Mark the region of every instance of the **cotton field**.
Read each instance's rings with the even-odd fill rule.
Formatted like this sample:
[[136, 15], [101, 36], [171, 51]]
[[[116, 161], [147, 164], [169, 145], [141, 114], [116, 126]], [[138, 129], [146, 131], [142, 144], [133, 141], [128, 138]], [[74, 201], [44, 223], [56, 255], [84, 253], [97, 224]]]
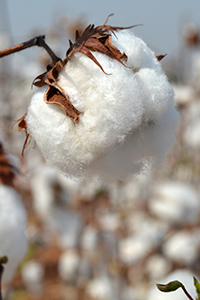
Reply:
[[[181, 280], [194, 296], [193, 275], [200, 279], [200, 138], [200, 69], [199, 64], [200, 44], [185, 45], [190, 62], [191, 74], [183, 79], [177, 68], [178, 79], [169, 84], [163, 72], [172, 77], [167, 62], [167, 57], [158, 63], [152, 51], [134, 36], [136, 50], [143, 53], [144, 57], [138, 56], [138, 67], [134, 72], [140, 75], [142, 84], [134, 83], [137, 91], [132, 132], [143, 129], [144, 147], [140, 148], [138, 136], [125, 144], [135, 151], [132, 166], [128, 165], [130, 150], [110, 148], [106, 143], [111, 141], [115, 145], [130, 136], [128, 129], [130, 108], [122, 106], [124, 94], [113, 126], [109, 114], [103, 122], [97, 121], [99, 127], [95, 137], [90, 137], [86, 122], [81, 129], [82, 147], [77, 146], [73, 128], [66, 129], [64, 134], [70, 133], [65, 149], [61, 149], [63, 143], [57, 143], [56, 149], [50, 147], [59, 139], [57, 130], [50, 139], [51, 132], [59, 121], [51, 119], [51, 113], [42, 111], [45, 102], [36, 110], [29, 107], [30, 127], [34, 121], [33, 132], [40, 132], [39, 143], [49, 161], [59, 153], [59, 168], [65, 175], [73, 169], [71, 179], [47, 165], [34, 138], [24, 151], [24, 161], [21, 157], [25, 136], [23, 132], [18, 132], [15, 122], [23, 116], [28, 109], [33, 93], [40, 93], [36, 87], [30, 88], [34, 78], [45, 71], [47, 57], [41, 49], [36, 51], [37, 55], [34, 61], [29, 61], [23, 52], [0, 59], [0, 141], [3, 149], [0, 155], [0, 211], [0, 256], [8, 256], [8, 263], [4, 265], [2, 281], [3, 298], [15, 300], [21, 299], [100, 300], [150, 300], [171, 298], [172, 294], [163, 294], [157, 290], [156, 284], [176, 280]], [[94, 76], [103, 90], [104, 72], [93, 63], [83, 56], [80, 69], [85, 65], [94, 67], [85, 75], [82, 71], [78, 87], [85, 88], [84, 81], [88, 84], [88, 78]], [[103, 151], [103, 142], [109, 150], [109, 155], [104, 151], [105, 157], [94, 163], [88, 173], [79, 167], [82, 162], [81, 152], [86, 155], [89, 146], [91, 155], [95, 156]], [[152, 81], [157, 81], [157, 97], [155, 107], [148, 103], [148, 108], [137, 100], [151, 92]], [[59, 33], [62, 28], [55, 26], [52, 36], [49, 28], [49, 44], [53, 45], [57, 52], [62, 52], [64, 46]], [[105, 101], [114, 103], [110, 110], [111, 114], [115, 114], [115, 105], [119, 105], [120, 79], [117, 83], [119, 90], [117, 94]], [[152, 65], [156, 68], [153, 75], [138, 72], [143, 64]], [[123, 114], [122, 107], [126, 111], [127, 128], [121, 133], [120, 122]], [[158, 158], [156, 165], [159, 169], [149, 167], [151, 154]], [[109, 83], [104, 91], [98, 90], [97, 101], [105, 94], [113, 83]], [[76, 92], [68, 81], [67, 85], [72, 96], [78, 102]], [[7, 44], [5, 36], [0, 36], [1, 49], [6, 48]], [[123, 162], [128, 171], [129, 176], [117, 175], [118, 170], [123, 173]], [[93, 175], [99, 167], [101, 175], [99, 180], [92, 180]], [[173, 294], [174, 299], [185, 299], [182, 291]], [[111, 172], [107, 179], [104, 170], [111, 161]], [[109, 74], [113, 67], [110, 59], [104, 62], [104, 68], [109, 65]], [[105, 134], [101, 143], [97, 143], [102, 129]], [[144, 159], [141, 165], [137, 164], [139, 154]], [[122, 52], [124, 39], [130, 38], [129, 33], [122, 37]], [[102, 109], [101, 105], [91, 112], [96, 113]], [[88, 155], [83, 163], [90, 163], [91, 159]], [[73, 181], [76, 170], [80, 178]], [[89, 180], [85, 181], [83, 174], [90, 175]], [[121, 44], [115, 36], [115, 45]], [[130, 69], [126, 69], [127, 73], [122, 76], [129, 76]], [[47, 128], [40, 125], [46, 120]], [[139, 128], [146, 122], [149, 127]], [[114, 129], [119, 136], [112, 136]], [[124, 66], [118, 64], [119, 72]], [[70, 33], [65, 32], [65, 41]], [[96, 58], [102, 61], [98, 52]], [[117, 154], [112, 161], [112, 153]], [[79, 108], [85, 105], [80, 101]], [[40, 113], [41, 124], [37, 119]], [[110, 127], [107, 134], [107, 121]], [[63, 81], [67, 78], [62, 73]], [[73, 74], [73, 81], [78, 74]], [[58, 115], [61, 108], [56, 108]], [[191, 54], [195, 48], [195, 56]], [[163, 103], [159, 103], [161, 95]], [[147, 172], [137, 172], [141, 169]], [[43, 101], [38, 98], [34, 101]], [[159, 81], [161, 75], [163, 82]], [[9, 178], [9, 183], [4, 178]], [[75, 166], [72, 160], [76, 160]]]

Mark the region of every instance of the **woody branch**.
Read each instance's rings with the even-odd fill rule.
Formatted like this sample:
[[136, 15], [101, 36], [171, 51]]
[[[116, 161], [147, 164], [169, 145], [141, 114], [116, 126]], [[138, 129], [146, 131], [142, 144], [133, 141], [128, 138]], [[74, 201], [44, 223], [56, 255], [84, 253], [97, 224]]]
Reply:
[[9, 55], [20, 51], [34, 46], [38, 46], [44, 48], [52, 59], [53, 63], [55, 63], [61, 59], [57, 56], [55, 54], [47, 44], [46, 44], [44, 35], [39, 35], [41, 36], [38, 36], [25, 42], [19, 44], [0, 51], [0, 58], [4, 57]]

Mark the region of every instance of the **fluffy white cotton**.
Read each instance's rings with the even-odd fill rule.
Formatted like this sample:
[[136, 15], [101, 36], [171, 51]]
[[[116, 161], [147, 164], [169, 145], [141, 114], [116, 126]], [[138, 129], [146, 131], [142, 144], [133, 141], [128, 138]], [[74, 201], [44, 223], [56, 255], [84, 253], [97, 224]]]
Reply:
[[17, 192], [13, 188], [0, 184], [0, 256], [8, 256], [8, 263], [4, 265], [4, 269], [2, 281], [4, 283], [8, 283], [11, 281], [15, 271], [19, 263], [24, 256], [27, 250], [27, 239], [25, 234], [26, 224], [26, 213], [19, 196]]
[[170, 148], [175, 142], [175, 135], [179, 122], [179, 116], [174, 108], [173, 91], [155, 55], [140, 38], [136, 37], [131, 30], [124, 30], [116, 33], [117, 37], [112, 36], [112, 42], [121, 52], [125, 52], [128, 57], [127, 68], [117, 61], [103, 54], [96, 52], [92, 52], [107, 74], [103, 72], [94, 62], [83, 54], [77, 53], [72, 57], [59, 77], [58, 84], [66, 92], [75, 108], [81, 112], [78, 124], [74, 124], [73, 120], [66, 116], [65, 112], [59, 106], [46, 104], [43, 100], [46, 87], [41, 88], [33, 95], [26, 119], [28, 130], [35, 140], [48, 164], [54, 167], [67, 176], [84, 179], [97, 177], [106, 180], [118, 179], [125, 180], [131, 175], [140, 173], [151, 167], [160, 167]]

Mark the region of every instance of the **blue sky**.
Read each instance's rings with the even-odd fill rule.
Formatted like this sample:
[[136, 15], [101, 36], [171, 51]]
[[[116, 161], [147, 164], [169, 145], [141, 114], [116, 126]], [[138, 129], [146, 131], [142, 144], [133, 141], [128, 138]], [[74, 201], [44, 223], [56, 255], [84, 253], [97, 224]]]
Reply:
[[108, 14], [114, 13], [114, 16], [109, 20], [109, 24], [114, 25], [125, 26], [142, 23], [143, 25], [135, 29], [136, 35], [142, 37], [145, 41], [157, 54], [166, 53], [169, 55], [177, 54], [180, 38], [181, 31], [184, 25], [189, 22], [195, 22], [200, 25], [200, 0], [142, 0], [97, 0], [33, 0], [0, 0], [0, 15], [1, 19], [0, 24], [1, 30], [6, 28], [11, 34], [15, 43], [21, 42], [31, 37], [34, 30], [43, 34], [47, 32], [49, 27], [62, 12], [72, 18], [77, 18], [80, 16], [84, 16], [88, 19], [88, 23], [94, 23], [98, 25], [103, 23]]

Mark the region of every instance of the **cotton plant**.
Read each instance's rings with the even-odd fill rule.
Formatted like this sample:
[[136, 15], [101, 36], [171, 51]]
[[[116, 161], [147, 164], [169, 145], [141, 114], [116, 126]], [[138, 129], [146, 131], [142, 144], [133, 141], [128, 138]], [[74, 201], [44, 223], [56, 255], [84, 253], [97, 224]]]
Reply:
[[161, 66], [160, 60], [163, 56], [156, 56], [143, 40], [136, 36], [133, 31], [133, 26], [126, 28], [109, 26], [106, 21], [102, 26], [89, 25], [80, 36], [77, 31], [75, 43], [71, 42], [64, 61], [54, 55], [54, 64], [48, 67], [46, 72], [40, 75], [35, 79], [34, 83], [39, 89], [33, 94], [27, 113], [18, 121], [19, 130], [26, 132], [26, 138], [23, 150], [27, 146], [29, 138], [33, 138], [41, 151], [48, 165], [58, 170], [69, 178], [85, 180], [92, 179], [100, 179], [107, 182], [118, 179], [123, 181], [128, 179], [133, 174], [137, 175], [142, 174], [153, 168], [160, 168], [168, 152], [176, 140], [175, 136], [179, 123], [179, 115], [175, 108], [174, 96], [173, 91]]
[[27, 217], [25, 209], [22, 203], [21, 197], [16, 188], [16, 182], [19, 171], [18, 167], [15, 163], [16, 160], [11, 156], [5, 154], [1, 142], [0, 145], [0, 257], [7, 257], [8, 261], [4, 266], [4, 269], [2, 277], [2, 282], [4, 286], [9, 285], [15, 273], [16, 269], [20, 262], [23, 258], [26, 253], [28, 244], [27, 239], [25, 232], [26, 228], [26, 221]]
[[163, 284], [157, 284], [157, 288], [155, 287], [151, 288], [147, 297], [148, 300], [155, 299], [167, 299], [176, 299], [180, 300], [187, 299], [186, 296], [191, 300], [198, 299], [200, 299], [200, 285], [197, 278], [193, 276], [191, 272], [189, 270], [185, 269], [180, 269], [171, 273], [160, 281]]

